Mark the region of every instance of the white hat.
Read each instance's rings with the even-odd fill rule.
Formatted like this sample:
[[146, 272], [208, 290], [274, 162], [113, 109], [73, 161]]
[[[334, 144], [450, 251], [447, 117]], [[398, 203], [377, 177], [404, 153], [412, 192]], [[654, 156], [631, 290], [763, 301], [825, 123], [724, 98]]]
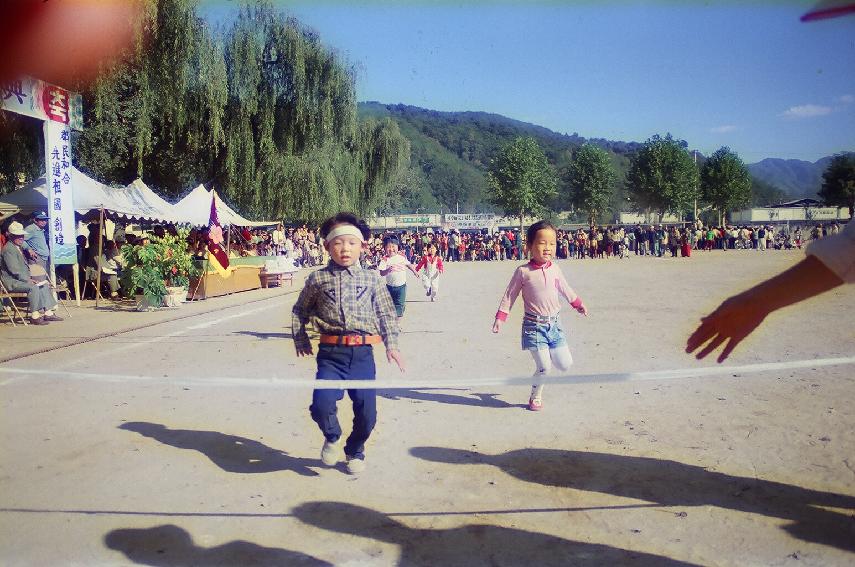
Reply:
[[8, 225], [7, 231], [10, 236], [25, 236], [26, 234], [22, 224], [18, 222], [13, 222]]

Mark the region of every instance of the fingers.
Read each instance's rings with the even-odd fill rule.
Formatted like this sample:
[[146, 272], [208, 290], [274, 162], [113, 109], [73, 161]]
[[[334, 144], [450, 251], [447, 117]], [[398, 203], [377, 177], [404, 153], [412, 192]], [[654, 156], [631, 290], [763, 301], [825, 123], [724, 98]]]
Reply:
[[717, 348], [728, 338], [723, 335], [718, 334], [700, 351], [696, 354], [696, 358], [699, 360], [704, 358]]
[[687, 341], [685, 352], [691, 353], [705, 343], [716, 334], [712, 324], [705, 318], [702, 323], [692, 334]]
[[744, 337], [737, 337], [735, 336], [730, 338], [730, 339], [721, 353], [717, 359], [717, 363], [722, 363], [731, 353], [737, 345], [741, 342]]

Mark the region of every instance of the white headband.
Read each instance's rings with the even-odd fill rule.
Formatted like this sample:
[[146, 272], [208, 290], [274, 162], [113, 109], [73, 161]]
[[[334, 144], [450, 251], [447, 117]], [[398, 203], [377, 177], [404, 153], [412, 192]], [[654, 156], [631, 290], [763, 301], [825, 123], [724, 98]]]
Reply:
[[352, 236], [358, 239], [360, 242], [364, 242], [363, 236], [360, 230], [352, 224], [341, 224], [332, 229], [327, 235], [325, 239], [326, 242], [330, 242], [334, 239], [341, 236]]

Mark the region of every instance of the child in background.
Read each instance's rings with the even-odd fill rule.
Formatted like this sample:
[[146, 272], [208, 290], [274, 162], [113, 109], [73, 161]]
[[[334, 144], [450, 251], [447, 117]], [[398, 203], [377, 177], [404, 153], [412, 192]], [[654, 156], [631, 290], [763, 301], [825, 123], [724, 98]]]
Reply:
[[396, 236], [388, 236], [383, 240], [384, 254], [378, 266], [380, 275], [385, 277], [386, 285], [395, 307], [396, 313], [399, 320], [403, 315], [405, 310], [406, 290], [406, 270], [408, 269], [416, 276], [416, 271], [404, 255], [399, 252], [399, 242]]
[[[325, 267], [310, 273], [292, 311], [292, 334], [298, 356], [312, 356], [312, 347], [306, 329], [312, 322], [320, 334], [317, 358], [316, 380], [374, 380], [376, 372], [372, 344], [385, 343], [387, 359], [404, 371], [404, 363], [398, 348], [399, 331], [394, 306], [383, 279], [373, 270], [363, 269], [359, 263], [360, 253], [370, 234], [367, 224], [351, 213], [341, 212], [321, 224], [320, 233], [331, 260]], [[353, 405], [353, 429], [343, 448], [341, 442], [342, 431], [337, 416], [337, 402], [343, 398], [343, 390], [318, 389], [313, 392], [310, 414], [325, 437], [320, 459], [326, 466], [334, 466], [344, 457], [348, 473], [357, 474], [365, 469], [364, 445], [376, 424], [376, 389], [348, 389]]]
[[444, 268], [442, 260], [437, 254], [436, 245], [430, 244], [415, 269], [414, 273], [418, 273], [421, 268], [426, 268], [422, 280], [426, 290], [426, 295], [430, 297], [431, 302], [435, 301], [437, 296], [439, 285], [440, 275], [444, 272]]
[[542, 410], [543, 377], [550, 371], [553, 364], [561, 371], [567, 372], [573, 362], [560, 321], [560, 301], [562, 297], [577, 311], [587, 317], [588, 312], [581, 299], [567, 283], [561, 270], [552, 261], [556, 248], [557, 231], [549, 221], [538, 221], [529, 227], [526, 236], [526, 244], [531, 256], [530, 262], [517, 268], [512, 277], [499, 306], [492, 329], [493, 333], [498, 333], [518, 295], [522, 293], [525, 311], [522, 324], [522, 348], [531, 352], [537, 368], [534, 374], [535, 382], [532, 387], [528, 408], [532, 411]]

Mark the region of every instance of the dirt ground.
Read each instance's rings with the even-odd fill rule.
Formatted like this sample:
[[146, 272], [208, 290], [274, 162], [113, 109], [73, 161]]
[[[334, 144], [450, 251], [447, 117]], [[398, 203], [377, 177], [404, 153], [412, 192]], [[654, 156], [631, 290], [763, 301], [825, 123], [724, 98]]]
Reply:
[[[290, 290], [252, 292], [187, 308], [190, 316], [7, 362], [0, 375], [0, 561], [5, 565], [668, 565], [851, 565], [855, 558], [855, 365], [641, 382], [546, 386], [543, 412], [526, 411], [528, 386], [465, 387], [469, 379], [526, 376], [534, 370], [530, 356], [519, 348], [520, 303], [499, 335], [489, 331], [496, 308], [516, 262], [448, 264], [438, 302], [430, 303], [411, 278], [401, 345], [415, 387], [453, 380], [456, 388], [381, 391], [378, 425], [366, 449], [368, 470], [357, 478], [319, 463], [321, 436], [308, 414], [314, 360], [296, 357], [290, 337], [290, 309], [297, 295]], [[699, 318], [730, 294], [790, 266], [802, 257], [798, 252], [719, 251], [678, 258], [559, 262], [567, 278], [592, 311], [586, 319], [567, 308], [563, 316], [578, 374], [708, 367], [682, 351]], [[855, 356], [854, 287], [850, 285], [773, 315], [725, 364], [729, 365]], [[0, 336], [25, 352], [58, 343], [2, 325]], [[149, 314], [103, 313], [87, 327], [129, 329]], [[378, 350], [378, 381], [400, 377]], [[279, 388], [276, 381], [306, 379], [306, 389]], [[60, 331], [69, 340], [86, 314]], [[343, 426], [352, 418], [348, 402], [339, 409]]]

